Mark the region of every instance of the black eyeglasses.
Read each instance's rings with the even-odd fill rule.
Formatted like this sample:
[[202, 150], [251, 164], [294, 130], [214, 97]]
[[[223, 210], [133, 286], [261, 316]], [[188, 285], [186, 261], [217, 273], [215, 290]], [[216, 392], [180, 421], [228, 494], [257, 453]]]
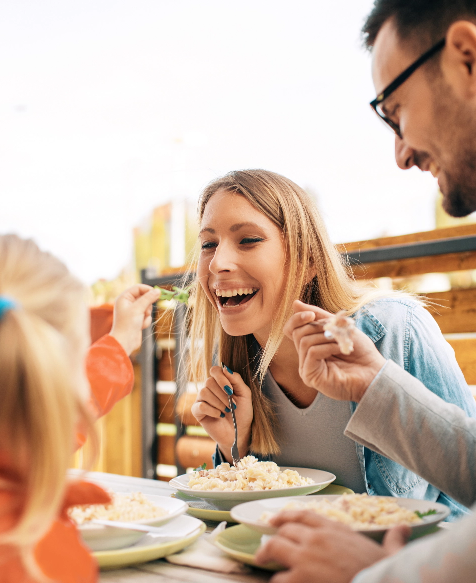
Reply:
[[444, 38], [436, 44], [421, 56], [411, 65], [406, 69], [392, 82], [369, 104], [377, 114], [395, 133], [398, 137], [402, 138], [400, 126], [387, 117], [381, 107], [382, 103], [386, 99], [412, 75], [419, 67], [433, 56], [445, 46], [446, 39]]

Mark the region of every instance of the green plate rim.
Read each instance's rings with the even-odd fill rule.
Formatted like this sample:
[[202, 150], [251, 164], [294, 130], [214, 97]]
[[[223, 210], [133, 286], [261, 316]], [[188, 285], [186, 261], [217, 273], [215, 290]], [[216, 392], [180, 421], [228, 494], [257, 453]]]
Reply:
[[[283, 570], [282, 566], [275, 563], [270, 563], [263, 565], [258, 565], [254, 559], [256, 552], [260, 545], [261, 538], [261, 534], [243, 524], [239, 524], [226, 529], [217, 535], [213, 542], [218, 548], [228, 555], [241, 562], [254, 567], [269, 571], [276, 571]], [[256, 549], [253, 554], [243, 552], [232, 549], [224, 543], [230, 536], [230, 534], [234, 535], [238, 532], [244, 532], [249, 539], [257, 539]]]
[[[197, 540], [206, 530], [206, 524], [201, 521], [197, 531], [179, 540], [160, 543], [146, 547], [129, 547], [113, 550], [92, 552], [93, 556], [102, 570], [106, 570], [120, 568], [152, 561], [175, 553], [185, 548]], [[144, 554], [148, 555], [146, 559], [139, 557]]]

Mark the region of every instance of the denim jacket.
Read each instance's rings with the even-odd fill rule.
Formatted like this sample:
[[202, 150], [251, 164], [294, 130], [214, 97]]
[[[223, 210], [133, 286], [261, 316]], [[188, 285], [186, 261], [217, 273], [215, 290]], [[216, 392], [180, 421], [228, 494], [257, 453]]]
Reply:
[[[414, 299], [402, 297], [391, 297], [376, 300], [364, 306], [352, 316], [357, 327], [361, 330], [372, 340], [379, 351], [386, 359], [392, 360], [413, 376], [417, 378], [431, 391], [444, 400], [461, 408], [471, 417], [476, 417], [476, 403], [455, 358], [454, 351], [446, 341], [433, 317]], [[470, 511], [466, 508], [406, 468], [356, 442], [356, 449], [368, 494], [375, 495], [422, 499], [440, 502], [451, 508], [449, 520], [455, 520]], [[411, 441], [411, 432], [415, 430], [409, 417], [408, 438]], [[214, 460], [216, 465], [222, 462], [218, 447]], [[351, 414], [355, 412], [358, 403], [349, 403]]]

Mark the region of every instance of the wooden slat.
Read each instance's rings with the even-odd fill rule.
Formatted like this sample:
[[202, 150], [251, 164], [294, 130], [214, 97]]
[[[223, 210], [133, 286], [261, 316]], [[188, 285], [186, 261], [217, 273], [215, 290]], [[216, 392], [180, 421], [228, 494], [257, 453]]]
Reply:
[[[429, 299], [440, 305], [428, 306], [428, 309], [435, 319], [444, 334], [453, 333], [476, 333], [476, 287], [471, 289], [453, 290], [446, 292], [437, 292], [423, 295]], [[474, 356], [476, 360], [476, 351]]]
[[476, 385], [476, 339], [450, 339], [448, 341], [455, 351], [456, 358], [466, 380], [469, 385]]
[[130, 403], [131, 409], [130, 413], [131, 417], [131, 450], [130, 475], [136, 477], [142, 477], [142, 434], [141, 430], [142, 418], [142, 402], [141, 379], [141, 368], [140, 364], [135, 357], [132, 357], [134, 372], [134, 387], [130, 399]]
[[191, 412], [191, 408], [196, 399], [196, 395], [193, 393], [186, 393], [181, 395], [178, 401], [177, 406], [177, 412], [180, 418], [183, 425], [192, 425], [196, 426], [200, 425], [195, 418]]
[[415, 233], [390, 237], [383, 237], [376, 239], [366, 240], [336, 245], [340, 253], [383, 247], [435, 240], [437, 240], [454, 237], [460, 237], [476, 235], [476, 224], [470, 224], [468, 225], [462, 225], [455, 227], [450, 227]]
[[397, 278], [428, 273], [437, 273], [463, 270], [476, 269], [476, 251], [471, 252], [458, 253], [408, 259], [403, 259], [385, 262], [379, 262], [368, 264], [353, 265], [352, 268], [354, 274], [357, 279], [371, 279], [383, 277]]
[[163, 423], [175, 424], [174, 406], [175, 398], [173, 394], [163, 394], [159, 393], [157, 396], [158, 408], [158, 422]]
[[187, 436], [183, 436], [178, 439], [176, 447], [178, 460], [181, 466], [185, 468], [193, 467], [194, 468], [206, 463], [208, 468], [213, 468], [212, 455], [215, 451], [216, 445], [214, 441], [209, 437]]
[[156, 338], [164, 338], [173, 337], [173, 310], [159, 310], [157, 319], [154, 323], [153, 327]]
[[158, 464], [175, 465], [175, 443], [176, 439], [175, 435], [158, 435], [158, 451], [157, 462]]

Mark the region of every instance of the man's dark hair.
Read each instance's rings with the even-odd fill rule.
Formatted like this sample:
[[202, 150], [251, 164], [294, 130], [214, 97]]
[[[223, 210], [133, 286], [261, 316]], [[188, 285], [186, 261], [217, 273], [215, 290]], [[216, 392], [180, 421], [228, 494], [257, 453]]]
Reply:
[[476, 23], [476, 0], [375, 0], [373, 8], [362, 29], [362, 35], [365, 47], [371, 51], [374, 45], [377, 35], [382, 27], [389, 19], [393, 20], [399, 38], [403, 41], [409, 42], [421, 51], [426, 50], [445, 36], [447, 30], [452, 23], [461, 20], [469, 20]]

